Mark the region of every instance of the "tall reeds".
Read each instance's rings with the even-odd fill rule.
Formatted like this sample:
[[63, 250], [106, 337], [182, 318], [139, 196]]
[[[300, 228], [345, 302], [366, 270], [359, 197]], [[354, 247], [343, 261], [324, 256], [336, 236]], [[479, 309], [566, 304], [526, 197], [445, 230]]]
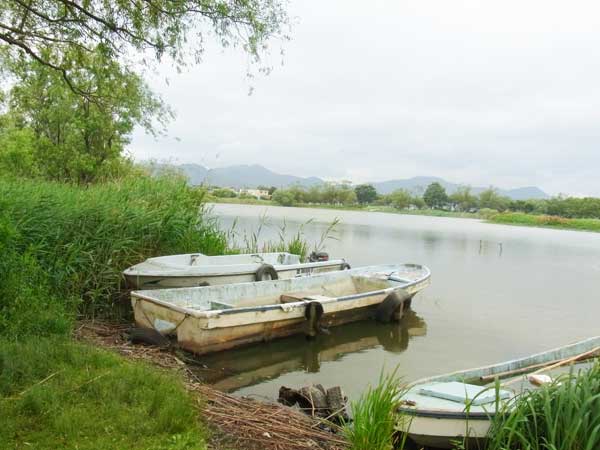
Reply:
[[[299, 226], [297, 231], [290, 236], [288, 232], [288, 225], [285, 219], [281, 225], [273, 225], [266, 214], [262, 214], [259, 218], [258, 226], [254, 229], [249, 231], [247, 230], [239, 231], [237, 219], [227, 232], [227, 239], [230, 245], [228, 252], [237, 253], [286, 252], [299, 255], [301, 261], [306, 261], [311, 248], [309, 243], [306, 239], [303, 228], [313, 222], [311, 218]], [[319, 237], [319, 241], [314, 243], [313, 250], [318, 252], [325, 248], [327, 240], [336, 239], [335, 235], [336, 229], [339, 223], [339, 219], [335, 218], [323, 231]], [[274, 226], [276, 229], [277, 239], [263, 239], [263, 234], [265, 229]]]
[[555, 379], [551, 384], [519, 396], [506, 410], [497, 415], [490, 433], [488, 450], [593, 450], [600, 449], [600, 362], [596, 362], [590, 370], [576, 371], [573, 367], [570, 372]]
[[[177, 253], [200, 252], [211, 254], [223, 253], [226, 248], [226, 237], [214, 221], [206, 218], [202, 211], [203, 191], [188, 186], [184, 180], [177, 177], [150, 178], [142, 176], [88, 186], [71, 185], [37, 180], [12, 180], [0, 179], [0, 220], [6, 230], [5, 246], [10, 246], [12, 254], [20, 256], [3, 270], [7, 277], [9, 271], [23, 271], [34, 266], [45, 275], [46, 294], [64, 299], [75, 298], [80, 302], [79, 312], [88, 315], [111, 313], [120, 293], [121, 272], [129, 266], [152, 256]], [[25, 268], [23, 257], [29, 261]], [[25, 279], [22, 287], [28, 288]]]

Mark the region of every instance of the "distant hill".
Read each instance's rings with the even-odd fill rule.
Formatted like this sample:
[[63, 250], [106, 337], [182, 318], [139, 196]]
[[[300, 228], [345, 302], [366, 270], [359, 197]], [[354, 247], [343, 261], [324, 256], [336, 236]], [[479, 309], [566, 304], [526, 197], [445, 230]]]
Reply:
[[[276, 173], [260, 165], [239, 165], [210, 169], [197, 164], [183, 164], [176, 167], [182, 171], [189, 179], [191, 184], [208, 184], [216, 186], [238, 188], [252, 188], [262, 185], [267, 186], [284, 187], [292, 185], [300, 185], [306, 187], [326, 183], [322, 179], [315, 177], [301, 177]], [[418, 176], [413, 178], [392, 180], [370, 183], [382, 194], [386, 194], [398, 189], [406, 189], [415, 193], [422, 193], [431, 182], [439, 182], [450, 195], [461, 185], [450, 182], [438, 177]], [[499, 193], [515, 200], [534, 199], [544, 199], [550, 196], [539, 188], [534, 186], [509, 189], [498, 189]], [[472, 187], [472, 192], [477, 195], [487, 187]]]
[[[372, 183], [379, 193], [386, 194], [398, 189], [406, 189], [412, 192], [418, 193], [422, 193], [428, 185], [434, 182], [440, 183], [446, 190], [448, 194], [453, 193], [461, 185], [456, 183], [452, 183], [437, 177], [418, 176], [413, 178], [392, 180], [381, 182], [376, 182]], [[525, 187], [510, 189], [498, 189], [499, 194], [506, 196], [514, 200], [537, 199], [542, 199], [549, 198], [549, 195], [536, 186]], [[472, 193], [478, 194], [488, 187], [472, 187]]]
[[204, 183], [217, 186], [237, 188], [253, 188], [259, 185], [270, 186], [274, 186], [279, 188], [294, 185], [299, 185], [307, 187], [324, 183], [322, 179], [315, 177], [311, 177], [305, 178], [291, 175], [279, 174], [259, 165], [237, 165], [220, 168], [208, 169], [200, 165], [194, 164], [184, 164], [177, 167], [183, 171], [188, 177], [192, 184], [200, 184]]

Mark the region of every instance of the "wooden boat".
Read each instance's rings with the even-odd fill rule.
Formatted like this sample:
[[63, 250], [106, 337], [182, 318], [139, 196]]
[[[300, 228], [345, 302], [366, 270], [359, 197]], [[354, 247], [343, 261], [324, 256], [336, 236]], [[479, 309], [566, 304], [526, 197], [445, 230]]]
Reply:
[[[408, 390], [402, 397], [399, 412], [398, 430], [405, 433], [419, 445], [437, 448], [454, 448], [457, 442], [468, 441], [469, 448], [478, 448], [486, 438], [492, 421], [498, 412], [509, 410], [512, 400], [524, 391], [534, 388], [527, 379], [537, 372], [564, 367], [569, 363], [600, 355], [600, 336], [522, 358], [483, 367], [465, 370], [419, 380], [409, 385]], [[498, 390], [494, 387], [496, 379], [504, 379], [511, 377], [509, 381], [501, 382]], [[535, 382], [538, 378], [530, 378]]]
[[275, 279], [285, 279], [301, 276], [351, 268], [344, 259], [337, 259], [329, 260], [327, 255], [322, 253], [316, 254], [309, 262], [301, 263], [298, 255], [283, 252], [279, 253], [266, 253], [231, 255], [209, 256], [200, 253], [172, 255], [152, 258], [131, 267], [123, 272], [128, 285], [133, 289], [151, 289], [217, 285]]
[[364, 319], [372, 315], [388, 313], [396, 318], [400, 317], [404, 307], [414, 295], [429, 284], [430, 272], [427, 267], [413, 264], [376, 266], [333, 272], [308, 277], [215, 286], [139, 291], [132, 291], [131, 298], [136, 323], [142, 327], [153, 328], [164, 334], [176, 335], [178, 343], [182, 348], [200, 354], [223, 350], [254, 342], [265, 341], [299, 333], [313, 334], [323, 328]]

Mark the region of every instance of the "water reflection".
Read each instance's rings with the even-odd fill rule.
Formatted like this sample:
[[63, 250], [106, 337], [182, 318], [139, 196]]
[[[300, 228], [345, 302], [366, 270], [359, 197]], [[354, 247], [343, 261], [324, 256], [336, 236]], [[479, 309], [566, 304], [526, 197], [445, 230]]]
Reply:
[[398, 354], [406, 350], [412, 337], [425, 336], [427, 332], [426, 323], [418, 314], [408, 309], [399, 323], [389, 324], [380, 324], [373, 321], [356, 322], [331, 329], [329, 335], [319, 335], [315, 340], [308, 340], [302, 336], [296, 336], [225, 352], [213, 354], [202, 358], [203, 368], [195, 368], [194, 372], [205, 381], [224, 391], [231, 392], [247, 387], [259, 384], [269, 379], [275, 378], [287, 373], [298, 371], [313, 373], [319, 372], [323, 363], [339, 360], [346, 355], [379, 347], [388, 352]]

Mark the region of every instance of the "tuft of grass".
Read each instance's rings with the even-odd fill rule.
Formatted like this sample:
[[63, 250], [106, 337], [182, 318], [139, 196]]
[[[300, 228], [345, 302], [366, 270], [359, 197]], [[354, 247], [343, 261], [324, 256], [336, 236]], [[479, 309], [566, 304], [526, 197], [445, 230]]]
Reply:
[[[259, 217], [259, 223], [255, 230], [248, 232], [244, 231], [240, 238], [237, 231], [237, 221], [235, 221], [227, 233], [227, 239], [231, 246], [227, 251], [230, 253], [238, 253], [287, 252], [293, 254], [299, 255], [301, 261], [306, 261], [310, 250], [310, 247], [304, 235], [304, 226], [311, 223], [313, 219], [310, 219], [299, 227], [298, 231], [290, 237], [288, 235], [287, 224], [285, 220], [282, 225], [277, 227], [278, 239], [263, 241], [262, 236], [264, 229], [271, 226], [268, 216], [265, 213]], [[318, 242], [315, 243], [314, 250], [319, 251], [323, 249], [328, 239], [335, 239], [335, 231], [340, 221], [336, 217], [323, 232]]]
[[488, 446], [488, 450], [511, 450], [516, 449], [539, 450], [594, 450], [600, 448], [600, 362], [596, 362], [591, 369], [577, 372], [572, 368], [570, 372], [559, 377], [551, 384], [529, 392], [519, 397], [504, 411], [497, 415], [490, 431]]
[[196, 399], [186, 392], [180, 379], [138, 363], [129, 362], [114, 354], [85, 345], [69, 342], [66, 338], [31, 338], [19, 343], [0, 341], [0, 448], [34, 448], [38, 449], [75, 448], [82, 450], [117, 448], [147, 450], [197, 450], [206, 448], [203, 427], [197, 418]]
[[395, 446], [394, 439], [396, 424], [399, 419], [398, 414], [399, 400], [404, 391], [403, 387], [397, 377], [397, 369], [388, 375], [381, 374], [377, 385], [366, 390], [357, 401], [351, 403], [351, 410], [353, 422], [344, 426], [343, 431], [351, 446], [351, 450], [390, 450], [396, 447], [400, 449], [404, 447], [404, 437], [400, 443]]

